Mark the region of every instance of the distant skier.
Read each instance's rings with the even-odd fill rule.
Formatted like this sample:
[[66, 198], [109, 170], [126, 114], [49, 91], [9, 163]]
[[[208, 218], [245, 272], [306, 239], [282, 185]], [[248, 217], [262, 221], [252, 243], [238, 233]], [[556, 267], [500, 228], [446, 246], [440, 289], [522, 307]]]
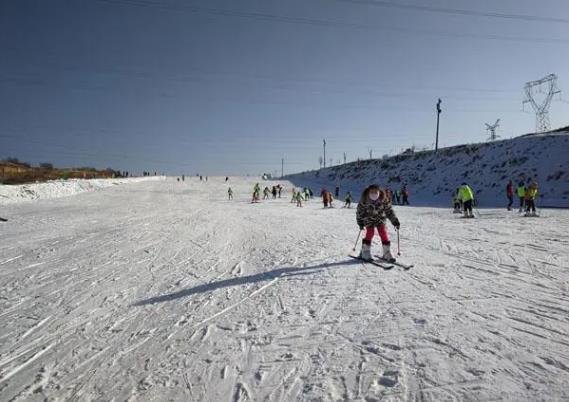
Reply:
[[228, 189], [228, 199], [231, 200], [233, 199], [233, 191], [230, 186]]
[[308, 188], [309, 192], [309, 198], [313, 198], [314, 196], [314, 194], [311, 188]]
[[401, 193], [399, 189], [396, 189], [394, 193], [396, 204], [400, 204], [401, 200]]
[[508, 199], [508, 203], [507, 210], [509, 211], [512, 209], [514, 192], [513, 187], [513, 182], [510, 180], [507, 185], [506, 188], [506, 195]]
[[259, 183], [256, 183], [253, 190], [253, 197], [251, 202], [253, 203], [261, 201], [260, 200], [260, 187]]
[[292, 195], [290, 203], [292, 203], [296, 201], [296, 193], [297, 193], [295, 188], [293, 188], [292, 191]]
[[308, 188], [304, 188], [304, 197], [305, 201], [308, 201], [310, 198], [310, 193]]
[[348, 192], [345, 198], [345, 203], [343, 208], [351, 208], [352, 199], [352, 195], [351, 192]]
[[272, 194], [272, 198], [275, 199], [277, 198], [277, 187], [275, 186], [273, 186], [271, 192]]
[[532, 181], [529, 187], [526, 191], [525, 196], [526, 212], [525, 216], [537, 216], [535, 204], [535, 200], [538, 194], [538, 185], [536, 181]]
[[474, 198], [474, 194], [471, 188], [464, 181], [459, 189], [459, 198], [463, 204], [464, 216], [466, 218], [474, 218], [474, 215], [472, 209]]
[[226, 182], [229, 181], [229, 177], [226, 177], [225, 180]]
[[386, 219], [390, 220], [398, 231], [400, 227], [400, 223], [392, 208], [391, 204], [387, 200], [385, 192], [381, 190], [378, 185], [371, 185], [364, 190], [357, 207], [356, 220], [360, 230], [366, 229], [366, 233], [362, 243], [360, 257], [365, 260], [372, 260], [371, 251], [372, 240], [375, 234], [376, 228], [382, 243], [383, 259], [392, 262], [396, 261], [391, 253], [390, 246], [391, 245], [385, 223]]
[[185, 181], [185, 175], [182, 175], [182, 181]]
[[337, 186], [335, 188], [335, 196], [338, 200], [340, 192], [340, 188], [341, 187]]
[[458, 187], [454, 192], [452, 196], [453, 207], [454, 207], [453, 213], [461, 213], [462, 211], [462, 205], [459, 194], [460, 194], [460, 190]]
[[268, 187], [265, 187], [263, 191], [264, 196], [263, 200], [269, 199], [269, 197], [270, 191]]
[[516, 190], [516, 193], [519, 199], [519, 212], [521, 213], [523, 210], [525, 203], [525, 198], [526, 188], [525, 184], [523, 180], [520, 180], [520, 181]]
[[324, 208], [328, 208], [326, 207], [332, 208], [332, 204], [333, 198], [331, 192], [330, 192], [324, 188], [321, 191], [321, 196], [324, 206]]
[[200, 181], [203, 181], [203, 176], [200, 175]]
[[409, 192], [406, 186], [403, 186], [401, 190], [402, 201], [402, 205], [409, 205]]
[[302, 193], [301, 191], [297, 191], [295, 196], [296, 204], [297, 207], [302, 207], [302, 203], [303, 199]]
[[277, 185], [278, 197], [280, 200], [282, 191], [282, 188], [283, 190], [282, 185], [278, 184], [280, 185]]
[[385, 192], [386, 195], [386, 199], [391, 203], [393, 203], [393, 193], [390, 187], [386, 187]]

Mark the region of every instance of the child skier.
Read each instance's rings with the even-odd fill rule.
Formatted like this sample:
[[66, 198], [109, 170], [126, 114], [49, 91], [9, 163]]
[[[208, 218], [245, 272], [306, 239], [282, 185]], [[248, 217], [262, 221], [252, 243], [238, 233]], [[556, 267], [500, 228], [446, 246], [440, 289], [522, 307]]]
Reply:
[[464, 211], [464, 218], [474, 218], [474, 213], [473, 215], [472, 207], [474, 199], [474, 194], [471, 188], [464, 181], [459, 189], [459, 197], [462, 202]]
[[459, 195], [459, 193], [460, 191], [458, 187], [453, 194], [452, 198], [453, 202], [453, 206], [454, 208], [453, 213], [461, 213], [461, 203]]
[[296, 201], [296, 195], [297, 193], [295, 188], [293, 188], [292, 191], [292, 195], [290, 203], [292, 203]]
[[345, 203], [344, 208], [351, 208], [352, 196], [351, 192], [348, 192], [345, 198]]
[[302, 193], [301, 191], [297, 191], [295, 196], [296, 200], [297, 207], [302, 207], [302, 203], [303, 199]]
[[526, 212], [525, 216], [537, 216], [536, 212], [535, 203], [535, 199], [538, 193], [538, 186], [536, 181], [532, 181], [528, 189], [526, 190], [525, 195]]
[[260, 187], [259, 183], [256, 183], [254, 187], [253, 196], [251, 203], [259, 202], [260, 196]]
[[366, 233], [362, 243], [362, 248], [360, 254], [360, 258], [367, 260], [371, 260], [371, 244], [376, 228], [382, 241], [383, 259], [390, 262], [396, 262], [390, 251], [390, 242], [384, 220], [389, 219], [398, 231], [400, 227], [400, 223], [393, 210], [390, 202], [388, 202], [385, 192], [381, 190], [378, 185], [371, 185], [365, 189], [357, 206], [356, 220], [360, 230], [366, 229]]

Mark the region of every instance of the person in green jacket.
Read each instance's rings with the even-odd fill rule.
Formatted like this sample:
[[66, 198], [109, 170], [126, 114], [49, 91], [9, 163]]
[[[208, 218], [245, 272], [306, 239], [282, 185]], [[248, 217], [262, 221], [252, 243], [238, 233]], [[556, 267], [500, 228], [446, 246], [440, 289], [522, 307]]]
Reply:
[[464, 217], [469, 218], [474, 218], [472, 207], [474, 199], [474, 194], [471, 188], [464, 181], [459, 189], [459, 198], [462, 202], [464, 211]]
[[351, 208], [352, 199], [352, 195], [351, 192], [348, 192], [345, 198], [345, 203], [344, 208]]
[[301, 191], [298, 191], [296, 194], [295, 198], [296, 198], [297, 207], [302, 207], [302, 202], [304, 199]]
[[518, 184], [516, 191], [516, 193], [519, 199], [519, 212], [521, 213], [523, 210], [525, 204], [526, 186], [523, 180], [521, 180]]

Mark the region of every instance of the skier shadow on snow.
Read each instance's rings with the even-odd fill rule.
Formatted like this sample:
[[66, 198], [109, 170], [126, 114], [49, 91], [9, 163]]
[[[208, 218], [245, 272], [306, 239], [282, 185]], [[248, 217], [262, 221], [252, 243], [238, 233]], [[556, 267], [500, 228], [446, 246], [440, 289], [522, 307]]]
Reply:
[[193, 295], [211, 292], [218, 289], [272, 280], [278, 278], [283, 278], [295, 276], [314, 274], [320, 272], [325, 268], [349, 265], [361, 264], [361, 261], [353, 260], [355, 261], [342, 261], [302, 267], [289, 267], [281, 268], [266, 272], [262, 272], [255, 274], [242, 277], [238, 277], [219, 281], [200, 285], [190, 288], [185, 289], [172, 293], [153, 297], [133, 303], [131, 306], [141, 306], [154, 304], [171, 301]]

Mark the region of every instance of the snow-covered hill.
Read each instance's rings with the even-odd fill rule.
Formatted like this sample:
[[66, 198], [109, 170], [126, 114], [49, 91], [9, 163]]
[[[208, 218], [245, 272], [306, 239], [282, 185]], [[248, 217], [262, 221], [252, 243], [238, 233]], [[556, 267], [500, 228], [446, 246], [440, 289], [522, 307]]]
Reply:
[[354, 191], [357, 199], [363, 188], [369, 184], [375, 183], [395, 189], [407, 184], [411, 194], [411, 202], [417, 205], [446, 206], [450, 205], [452, 191], [463, 182], [469, 183], [476, 192], [480, 206], [505, 206], [505, 186], [510, 179], [516, 183], [520, 177], [537, 179], [540, 189], [540, 198], [537, 205], [555, 207], [569, 207], [569, 127], [562, 130], [536, 135], [527, 135], [512, 139], [480, 144], [464, 145], [441, 149], [437, 154], [431, 151], [396, 156], [385, 159], [366, 160], [293, 175], [285, 177], [299, 186], [310, 186], [317, 189], [324, 186], [330, 189], [340, 185], [342, 194], [349, 190]]

